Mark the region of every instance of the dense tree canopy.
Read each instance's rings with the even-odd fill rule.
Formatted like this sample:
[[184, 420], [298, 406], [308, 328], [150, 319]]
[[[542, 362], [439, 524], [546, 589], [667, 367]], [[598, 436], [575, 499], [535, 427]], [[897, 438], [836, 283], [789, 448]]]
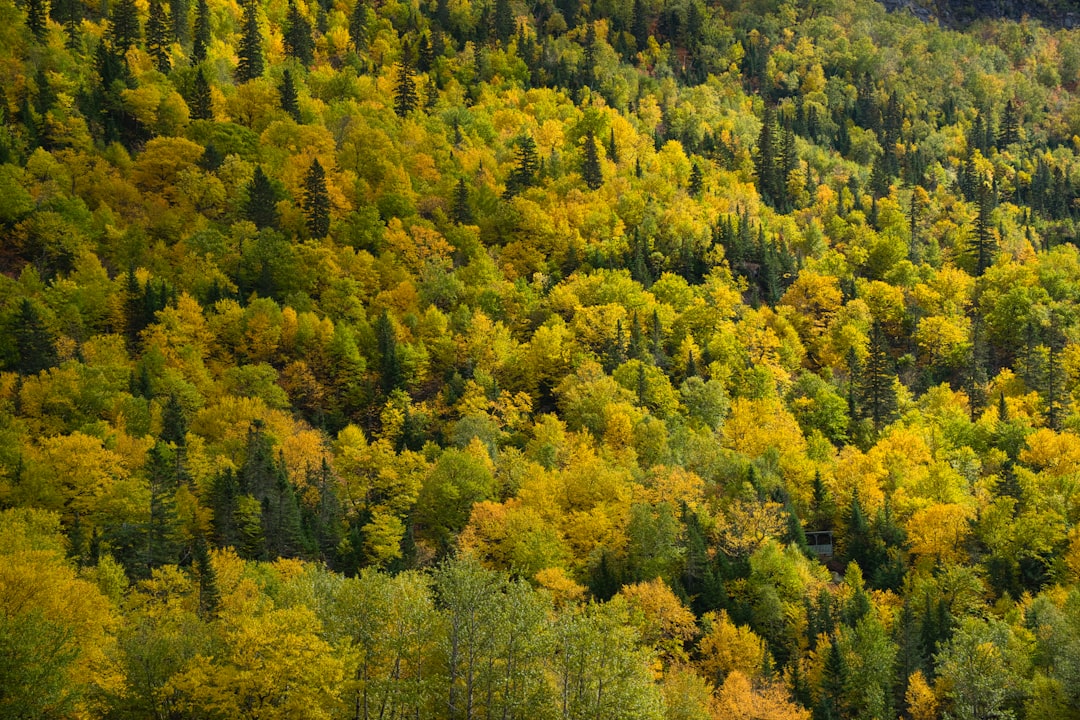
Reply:
[[[977, 20], [963, 31], [923, 20], [925, 2], [892, 14], [873, 1], [396, 2], [280, 0], [0, 1], [0, 498], [0, 717], [339, 718], [1070, 718], [1080, 716], [1080, 222], [1080, 32], [1031, 20], [977, 19], [948, 2], [945, 20]], [[1056, 17], [1062, 3], [1041, 2], [1042, 17]]]

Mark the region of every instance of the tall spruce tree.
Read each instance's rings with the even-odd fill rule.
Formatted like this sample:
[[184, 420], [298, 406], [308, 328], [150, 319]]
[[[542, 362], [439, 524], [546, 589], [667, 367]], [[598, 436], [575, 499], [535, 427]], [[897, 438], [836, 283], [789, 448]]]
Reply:
[[503, 45], [507, 44], [513, 34], [515, 21], [511, 5], [509, 0], [495, 0], [494, 16], [493, 21], [494, 31], [496, 39]]
[[289, 0], [286, 19], [286, 28], [284, 32], [284, 42], [286, 53], [297, 60], [307, 68], [313, 61], [314, 47], [311, 24], [304, 15], [300, 12], [295, 0]]
[[150, 0], [148, 18], [146, 28], [146, 38], [147, 50], [154, 62], [156, 69], [163, 74], [168, 74], [172, 67], [169, 49], [171, 42], [171, 25], [162, 0]]
[[366, 0], [356, 0], [352, 11], [349, 18], [349, 32], [351, 44], [358, 53], [367, 47], [367, 30], [368, 10], [366, 4]]
[[473, 223], [473, 214], [469, 202], [468, 190], [464, 178], [459, 178], [458, 182], [455, 188], [452, 216], [455, 223], [465, 225]]
[[264, 71], [264, 60], [262, 44], [262, 37], [258, 17], [259, 6], [257, 0], [244, 0], [241, 27], [241, 36], [238, 49], [238, 63], [235, 73], [236, 80], [241, 83], [248, 82], [262, 76]]
[[192, 51], [192, 60], [196, 63], [200, 63], [206, 60], [208, 50], [211, 40], [210, 14], [207, 0], [197, 0]]
[[862, 373], [861, 402], [863, 414], [873, 422], [875, 430], [880, 430], [886, 422], [890, 420], [896, 408], [896, 392], [894, 386], [895, 376], [889, 351], [888, 339], [880, 322], [875, 319], [871, 327], [869, 353]]
[[189, 14], [189, 7], [188, 0], [168, 0], [169, 8], [169, 15], [171, 19], [171, 27], [172, 37], [183, 46], [186, 46], [190, 39]]
[[43, 41], [46, 35], [48, 14], [45, 8], [45, 0], [26, 0], [25, 6], [27, 15], [26, 18], [26, 25], [33, 35], [39, 41]]
[[137, 8], [134, 0], [117, 0], [111, 11], [109, 22], [109, 34], [113, 49], [122, 56], [126, 53], [127, 49], [138, 42], [141, 36]]
[[316, 157], [312, 162], [305, 179], [303, 204], [307, 225], [312, 237], [320, 239], [326, 237], [330, 229], [330, 203], [325, 174], [326, 173]]
[[993, 200], [991, 188], [985, 183], [979, 181], [975, 193], [977, 212], [975, 226], [971, 244], [971, 253], [975, 262], [975, 273], [977, 277], [981, 277], [992, 262], [996, 243], [992, 226], [991, 217]]
[[585, 138], [583, 149], [582, 172], [582, 176], [589, 188], [595, 190], [602, 186], [603, 180], [597, 145], [593, 132], [589, 132]]
[[688, 187], [688, 194], [692, 197], [699, 198], [703, 190], [703, 175], [699, 164], [695, 162], [692, 167], [691, 173], [689, 178]]
[[507, 182], [504, 198], [509, 199], [534, 184], [539, 165], [535, 141], [528, 135], [524, 135], [517, 141], [516, 164]]
[[281, 108], [293, 118], [297, 123], [301, 122], [300, 110], [297, 91], [292, 73], [287, 67], [283, 73], [282, 82], [279, 88], [279, 95]]
[[245, 216], [260, 229], [267, 228], [276, 228], [278, 223], [278, 215], [276, 207], [277, 195], [269, 179], [260, 166], [257, 166], [251, 180], [247, 186], [248, 198], [245, 209]]
[[398, 66], [394, 91], [394, 111], [400, 117], [405, 117], [415, 109], [419, 102], [419, 98], [416, 81], [411, 59], [407, 48], [405, 48]]
[[766, 102], [754, 160], [757, 180], [758, 192], [767, 203], [774, 204], [779, 200], [778, 193], [778, 183], [777, 152], [775, 134], [775, 112], [772, 106]]
[[25, 375], [34, 375], [41, 371], [55, 366], [58, 361], [57, 352], [53, 335], [46, 325], [35, 305], [28, 298], [24, 298], [19, 305], [19, 310], [15, 320], [13, 331], [17, 360], [15, 369]]
[[200, 66], [195, 76], [192, 86], [192, 95], [188, 104], [191, 120], [213, 120], [211, 88], [203, 70]]
[[403, 379], [402, 368], [398, 352], [396, 335], [393, 323], [385, 309], [376, 322], [375, 328], [382, 384], [382, 388], [387, 395], [401, 386]]

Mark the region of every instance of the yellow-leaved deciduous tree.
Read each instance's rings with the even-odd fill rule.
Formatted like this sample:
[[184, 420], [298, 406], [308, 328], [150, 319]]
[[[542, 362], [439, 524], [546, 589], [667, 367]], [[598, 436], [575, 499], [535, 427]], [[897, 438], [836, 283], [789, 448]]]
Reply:
[[772, 397], [759, 399], [736, 398], [732, 403], [731, 410], [722, 429], [724, 445], [753, 459], [758, 458], [771, 448], [779, 454], [779, 468], [786, 480], [789, 491], [797, 503], [808, 503], [812, 492], [811, 485], [815, 469], [806, 455], [807, 444], [797, 420], [784, 406], [779, 398]]
[[837, 278], [804, 269], [788, 289], [780, 301], [781, 305], [790, 308], [792, 312], [785, 314], [798, 332], [800, 337], [817, 360], [820, 349], [821, 340], [843, 302], [843, 298]]
[[707, 613], [703, 618], [706, 631], [698, 646], [699, 656], [698, 667], [707, 679], [719, 685], [733, 672], [739, 672], [749, 679], [756, 679], [762, 671], [767, 651], [764, 641], [748, 627], [735, 625], [730, 619], [726, 611], [721, 610], [717, 613]]
[[642, 641], [650, 646], [666, 661], [686, 662], [687, 658], [685, 646], [693, 638], [697, 631], [694, 615], [679, 599], [662, 579], [657, 579], [625, 586], [618, 593], [626, 598], [633, 612], [632, 619], [638, 627]]
[[382, 564], [401, 556], [400, 541], [404, 534], [404, 515], [412, 510], [418, 498], [422, 480], [427, 467], [422, 457], [413, 452], [405, 451], [398, 455], [384, 438], [368, 443], [361, 429], [351, 424], [340, 432], [334, 445], [334, 465], [341, 480], [339, 492], [346, 513], [350, 518], [365, 517], [371, 518], [364, 527], [365, 543], [364, 551], [373, 563]]
[[809, 720], [811, 713], [807, 710], [792, 702], [786, 688], [776, 683], [765, 683], [755, 686], [745, 674], [737, 670], [730, 673], [717, 693], [714, 715], [715, 720]]
[[719, 543], [725, 552], [734, 557], [748, 557], [760, 548], [771, 538], [781, 536], [787, 525], [787, 515], [780, 504], [775, 502], [748, 502], [737, 498], [725, 507], [719, 523]]
[[178, 707], [199, 716], [216, 716], [254, 720], [285, 720], [300, 717], [318, 719], [334, 717], [340, 706], [340, 689], [344, 676], [344, 664], [330, 645], [320, 637], [321, 624], [314, 612], [303, 606], [268, 610], [260, 614], [231, 617], [226, 624], [222, 651], [213, 657], [196, 656], [185, 669], [170, 680], [166, 690], [176, 693]]
[[712, 685], [694, 671], [692, 667], [685, 665], [673, 665], [665, 671], [660, 688], [664, 698], [665, 720], [709, 720], [713, 717], [712, 709], [715, 704]]
[[939, 561], [962, 562], [967, 556], [964, 550], [964, 543], [971, 531], [969, 521], [972, 514], [968, 507], [953, 503], [941, 503], [931, 505], [915, 512], [905, 526], [912, 555], [927, 558], [934, 558]]
[[905, 700], [912, 720], [937, 720], [939, 703], [933, 689], [930, 686], [921, 670], [917, 670], [909, 677]]
[[[68, 435], [60, 435], [43, 440], [32, 456], [35, 462], [29, 467], [27, 480], [35, 492], [34, 504], [63, 513], [69, 523], [77, 516], [88, 518], [99, 524], [142, 521], [149, 508], [149, 489], [145, 482], [133, 476], [123, 456], [105, 447], [101, 439], [77, 431]], [[26, 487], [21, 492], [31, 492]]]
[[59, 514], [21, 507], [0, 512], [0, 679], [0, 716], [18, 718], [73, 717], [100, 717], [104, 709], [98, 705], [103, 695], [122, 691], [123, 678], [112, 659], [113, 635], [117, 625], [113, 606], [94, 584], [79, 578], [65, 560]]

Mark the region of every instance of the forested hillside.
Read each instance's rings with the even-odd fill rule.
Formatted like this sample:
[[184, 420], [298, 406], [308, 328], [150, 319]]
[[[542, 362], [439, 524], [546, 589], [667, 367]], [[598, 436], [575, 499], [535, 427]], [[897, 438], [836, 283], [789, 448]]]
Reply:
[[[0, 718], [803, 719], [1080, 718], [1080, 34], [1027, 21], [984, 20], [959, 33], [865, 0], [430, 0], [0, 0]], [[834, 556], [819, 556], [806, 542], [832, 531]]]

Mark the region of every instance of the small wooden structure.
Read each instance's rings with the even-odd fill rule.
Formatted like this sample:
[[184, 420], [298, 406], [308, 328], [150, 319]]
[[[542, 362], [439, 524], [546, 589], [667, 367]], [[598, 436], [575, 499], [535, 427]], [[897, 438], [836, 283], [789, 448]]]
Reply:
[[830, 529], [820, 531], [809, 531], [805, 533], [809, 549], [815, 553], [821, 559], [827, 560], [832, 558], [834, 553], [833, 538], [833, 533]]

